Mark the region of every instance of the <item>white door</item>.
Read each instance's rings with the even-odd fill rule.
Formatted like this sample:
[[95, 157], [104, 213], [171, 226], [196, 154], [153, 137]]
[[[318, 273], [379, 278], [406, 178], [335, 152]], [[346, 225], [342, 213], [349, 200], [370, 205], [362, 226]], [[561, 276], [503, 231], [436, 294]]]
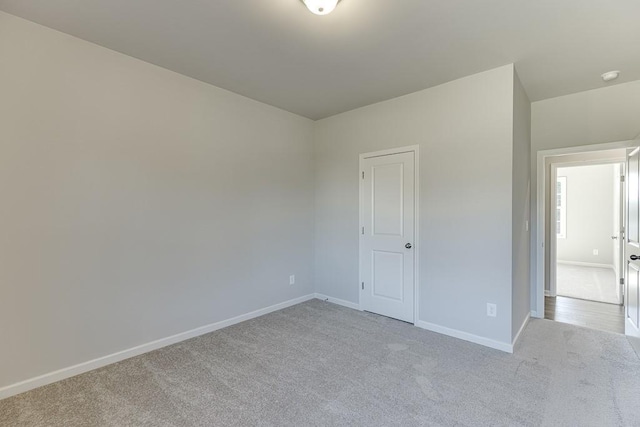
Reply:
[[627, 197], [627, 219], [625, 253], [626, 259], [625, 279], [626, 283], [625, 306], [625, 334], [640, 338], [640, 219], [640, 148], [629, 150], [627, 157], [626, 179]]
[[415, 151], [371, 157], [365, 157], [361, 163], [361, 211], [360, 267], [361, 289], [360, 301], [362, 309], [408, 322], [414, 323], [414, 256], [416, 243], [414, 238], [415, 176]]

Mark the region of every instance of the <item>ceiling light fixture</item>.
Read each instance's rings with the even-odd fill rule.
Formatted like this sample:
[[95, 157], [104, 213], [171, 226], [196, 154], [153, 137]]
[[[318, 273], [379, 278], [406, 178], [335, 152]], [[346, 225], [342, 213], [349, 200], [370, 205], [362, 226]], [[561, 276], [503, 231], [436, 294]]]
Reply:
[[340, 0], [301, 0], [311, 12], [317, 15], [326, 15], [332, 12], [335, 8], [337, 4]]
[[619, 77], [620, 71], [610, 71], [601, 75], [603, 81], [608, 82], [616, 79]]

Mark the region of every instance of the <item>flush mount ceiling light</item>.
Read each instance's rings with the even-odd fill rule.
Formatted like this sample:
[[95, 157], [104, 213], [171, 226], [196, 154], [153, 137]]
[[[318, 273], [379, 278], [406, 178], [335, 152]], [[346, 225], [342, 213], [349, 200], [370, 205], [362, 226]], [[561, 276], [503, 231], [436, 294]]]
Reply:
[[601, 75], [603, 81], [608, 82], [616, 79], [619, 77], [620, 71], [610, 71]]
[[326, 15], [332, 12], [335, 8], [337, 4], [340, 0], [301, 0], [311, 12], [317, 15]]

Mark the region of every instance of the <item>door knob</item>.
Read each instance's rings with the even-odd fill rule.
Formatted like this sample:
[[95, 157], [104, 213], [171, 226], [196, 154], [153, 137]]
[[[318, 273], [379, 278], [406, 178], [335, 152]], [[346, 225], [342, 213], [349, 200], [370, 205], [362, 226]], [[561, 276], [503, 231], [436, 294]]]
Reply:
[[618, 236], [616, 235], [610, 237], [612, 238], [610, 239], [617, 240]]
[[635, 261], [636, 260], [640, 260], [640, 256], [635, 255], [631, 255], [630, 258], [630, 259]]
[[412, 248], [412, 244], [410, 243], [406, 243], [405, 246], [405, 248], [410, 249]]

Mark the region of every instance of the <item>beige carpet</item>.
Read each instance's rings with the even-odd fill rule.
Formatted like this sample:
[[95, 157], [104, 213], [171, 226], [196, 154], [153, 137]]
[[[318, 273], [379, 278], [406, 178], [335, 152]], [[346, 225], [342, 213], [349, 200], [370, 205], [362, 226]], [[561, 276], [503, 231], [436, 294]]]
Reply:
[[625, 337], [544, 320], [531, 320], [514, 355], [425, 331], [402, 322], [314, 300], [33, 391], [0, 402], [0, 426], [490, 426], [637, 426], [640, 419], [640, 360]]
[[615, 304], [620, 304], [619, 298], [617, 294], [617, 288], [614, 270], [610, 268], [604, 268], [579, 266], [557, 263], [557, 295]]

